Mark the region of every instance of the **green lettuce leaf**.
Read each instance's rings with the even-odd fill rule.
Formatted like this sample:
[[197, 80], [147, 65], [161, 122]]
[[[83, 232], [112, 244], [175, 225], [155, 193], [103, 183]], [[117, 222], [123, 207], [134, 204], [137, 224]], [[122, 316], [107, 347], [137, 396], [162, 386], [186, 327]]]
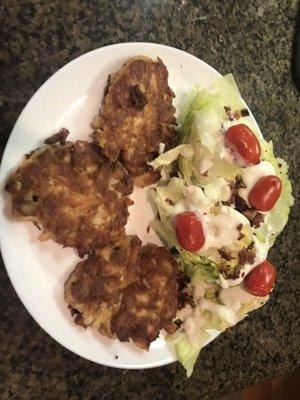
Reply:
[[157, 209], [159, 216], [159, 220], [155, 220], [150, 223], [152, 228], [160, 237], [167, 246], [171, 248], [174, 247], [179, 247], [175, 235], [174, 231], [171, 225], [170, 218], [172, 214], [173, 205], [179, 201], [184, 198], [184, 191], [186, 184], [182, 179], [175, 177], [170, 179], [167, 185], [161, 185], [151, 190], [152, 199]]
[[[233, 76], [230, 74], [221, 78], [210, 87], [206, 89], [198, 90], [194, 95], [194, 99], [189, 102], [188, 111], [184, 110], [184, 117], [180, 126], [181, 136], [181, 143], [189, 144], [193, 147], [195, 154], [193, 158], [184, 158], [180, 156], [178, 161], [179, 169], [183, 177], [186, 181], [202, 185], [212, 182], [219, 176], [229, 180], [233, 178], [240, 171], [240, 167], [236, 165], [226, 161], [219, 156], [224, 153], [224, 146], [221, 133], [222, 125], [226, 118], [225, 106], [230, 106], [232, 110], [239, 110], [245, 106], [235, 82]], [[199, 171], [199, 166], [202, 159], [209, 156], [213, 165], [209, 170], [208, 175], [204, 176]], [[255, 124], [251, 123], [251, 117], [244, 117], [239, 119], [238, 123], [246, 123], [259, 136]]]
[[190, 277], [192, 284], [194, 284], [202, 280], [206, 282], [212, 282], [216, 281], [219, 277], [219, 272], [217, 264], [208, 258], [202, 255], [196, 253], [192, 253], [182, 249], [180, 249], [179, 262], [181, 268], [185, 273], [186, 275]]
[[147, 164], [151, 166], [155, 169], [157, 169], [161, 167], [170, 165], [173, 162], [178, 158], [180, 154], [184, 157], [188, 158], [192, 158], [194, 154], [194, 151], [190, 144], [182, 144], [168, 151], [161, 154], [155, 159]]
[[274, 166], [277, 176], [281, 179], [282, 185], [282, 192], [280, 197], [264, 222], [260, 227], [256, 229], [257, 239], [264, 243], [267, 239], [270, 247], [272, 246], [276, 238], [282, 231], [287, 223], [290, 210], [290, 208], [294, 203], [294, 199], [292, 195], [292, 188], [291, 183], [288, 177], [288, 166], [286, 162], [280, 158], [276, 158], [273, 151], [273, 146], [272, 142], [266, 142], [265, 140], [261, 140], [262, 155], [262, 159], [270, 162]]
[[175, 345], [176, 353], [178, 361], [183, 365], [186, 370], [187, 377], [190, 377], [193, 371], [194, 366], [200, 352], [205, 343], [207, 342], [211, 335], [204, 329], [199, 336], [199, 339], [197, 343], [192, 344], [185, 333], [183, 333], [178, 341]]

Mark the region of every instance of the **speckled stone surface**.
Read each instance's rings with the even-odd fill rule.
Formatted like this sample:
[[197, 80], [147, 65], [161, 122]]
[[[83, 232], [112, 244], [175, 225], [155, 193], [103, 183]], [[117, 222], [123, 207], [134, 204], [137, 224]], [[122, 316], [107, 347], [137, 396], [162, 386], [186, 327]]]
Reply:
[[[296, 15], [296, 0], [184, 1], [79, 1], [1, 0], [0, 5], [0, 110], [1, 114], [0, 135], [2, 150], [18, 115], [31, 96], [50, 75], [70, 60], [90, 50], [113, 43], [131, 41], [148, 41], [162, 43], [180, 48], [201, 58], [222, 73], [233, 72], [243, 95], [257, 119], [266, 138], [274, 141], [276, 152], [290, 162], [290, 172], [295, 192], [299, 173], [296, 164], [299, 155], [300, 99], [292, 83], [290, 71], [291, 46]], [[173, 399], [214, 399], [221, 393], [226, 393], [291, 371], [299, 367], [299, 288], [296, 284], [296, 277], [299, 283], [299, 254], [297, 250], [296, 234], [299, 205], [297, 203], [292, 212], [289, 224], [272, 249], [270, 257], [278, 267], [278, 280], [270, 302], [234, 328], [229, 330], [204, 349], [191, 378], [187, 379], [182, 368], [177, 364], [151, 370], [130, 371], [107, 368], [84, 360], [64, 349], [46, 334], [30, 317], [13, 290], [2, 263], [0, 270], [0, 396], [1, 400], [22, 399], [66, 399], [70, 400], [89, 399]]]

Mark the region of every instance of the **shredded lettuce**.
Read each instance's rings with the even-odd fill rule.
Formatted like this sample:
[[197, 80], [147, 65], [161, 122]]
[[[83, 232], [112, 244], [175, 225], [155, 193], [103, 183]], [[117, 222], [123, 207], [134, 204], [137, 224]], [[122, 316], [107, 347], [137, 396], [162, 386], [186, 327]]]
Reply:
[[216, 281], [219, 277], [219, 272], [217, 264], [208, 258], [202, 255], [196, 253], [192, 253], [181, 249], [179, 258], [179, 262], [182, 269], [186, 275], [190, 277], [192, 283], [194, 284], [202, 280], [206, 282], [212, 282]]

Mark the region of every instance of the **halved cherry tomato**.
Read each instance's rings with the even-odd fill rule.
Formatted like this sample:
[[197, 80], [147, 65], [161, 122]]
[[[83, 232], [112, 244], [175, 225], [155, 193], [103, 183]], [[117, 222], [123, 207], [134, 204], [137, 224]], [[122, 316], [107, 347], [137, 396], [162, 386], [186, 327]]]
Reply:
[[241, 156], [246, 163], [251, 164], [255, 164], [259, 163], [261, 154], [261, 147], [259, 142], [255, 135], [252, 131], [247, 125], [243, 124], [240, 124], [229, 127], [225, 133], [225, 137], [227, 142], [234, 147], [237, 152], [239, 156]]
[[272, 209], [280, 196], [282, 188], [282, 184], [280, 179], [274, 175], [270, 175], [260, 178], [251, 190], [248, 196], [248, 200], [251, 206], [260, 211], [268, 211]]
[[180, 244], [180, 246], [186, 250], [193, 252], [197, 251], [201, 249], [205, 242], [205, 237], [203, 231], [202, 223], [194, 212], [186, 212], [176, 215], [174, 221], [175, 231], [178, 243]]
[[245, 281], [245, 288], [252, 294], [256, 296], [264, 296], [268, 295], [271, 291], [273, 287], [275, 281], [276, 275], [276, 271], [273, 265], [269, 261], [264, 261], [264, 262], [255, 267], [246, 277], [244, 283]]

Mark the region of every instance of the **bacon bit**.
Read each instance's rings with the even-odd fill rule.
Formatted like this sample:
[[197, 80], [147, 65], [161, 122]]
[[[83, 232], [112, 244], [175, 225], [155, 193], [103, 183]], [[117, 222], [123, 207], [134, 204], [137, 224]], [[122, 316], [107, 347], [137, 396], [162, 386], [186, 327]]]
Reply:
[[178, 292], [178, 310], [180, 310], [185, 307], [186, 304], [188, 304], [192, 307], [195, 307], [195, 303], [194, 303], [192, 295], [184, 291], [182, 292]]
[[[239, 259], [239, 264], [237, 264], [241, 267], [244, 266], [246, 262], [252, 264], [253, 264], [255, 256], [253, 252], [250, 250], [252, 250], [252, 246], [251, 248], [247, 247], [249, 248], [243, 249], [241, 250], [238, 255]], [[251, 245], [250, 243], [249, 247]]]
[[177, 278], [178, 290], [184, 290], [191, 281], [191, 279], [181, 271], [179, 271], [178, 274]]
[[229, 113], [231, 111], [231, 107], [229, 106], [224, 106], [224, 109], [226, 113]]
[[227, 261], [231, 261], [233, 258], [230, 253], [231, 252], [229, 252], [223, 247], [219, 249], [218, 250], [218, 251], [221, 257]]
[[171, 205], [172, 206], [176, 205], [175, 204], [171, 199], [166, 198], [165, 201], [167, 203]]
[[279, 163], [277, 164], [280, 169], [282, 166], [282, 165], [283, 164]]
[[246, 236], [244, 234], [240, 232], [239, 236], [238, 236], [237, 240], [240, 240], [244, 238]]
[[249, 250], [252, 250], [254, 247], [254, 241], [251, 241], [252, 242], [248, 245], [247, 249]]
[[263, 221], [264, 221], [264, 215], [260, 213], [258, 211], [250, 222], [250, 225], [253, 227], [258, 228]]
[[236, 111], [233, 116], [237, 121], [240, 117], [240, 113], [237, 111]]
[[239, 278], [241, 266], [237, 266], [232, 270], [228, 270], [227, 264], [223, 263], [220, 268], [220, 271], [223, 276], [227, 279], [235, 279]]
[[243, 224], [241, 223], [239, 224], [238, 224], [236, 229], [239, 231], [241, 231], [243, 227]]
[[240, 112], [242, 117], [245, 117], [250, 115], [249, 110], [246, 108], [242, 109]]
[[187, 304], [191, 305], [194, 308], [195, 304], [193, 300], [192, 294], [190, 294], [185, 291], [184, 291], [188, 285], [191, 281], [190, 278], [181, 271], [180, 270], [177, 277], [178, 291], [178, 308], [179, 310], [183, 308]]
[[235, 206], [236, 210], [242, 213], [243, 213], [248, 210], [249, 210], [249, 208], [247, 204], [244, 199], [243, 199], [238, 195], [236, 193], [235, 198]]
[[238, 174], [235, 179], [235, 189], [247, 188], [246, 187], [246, 186], [244, 182], [243, 181], [242, 176]]

